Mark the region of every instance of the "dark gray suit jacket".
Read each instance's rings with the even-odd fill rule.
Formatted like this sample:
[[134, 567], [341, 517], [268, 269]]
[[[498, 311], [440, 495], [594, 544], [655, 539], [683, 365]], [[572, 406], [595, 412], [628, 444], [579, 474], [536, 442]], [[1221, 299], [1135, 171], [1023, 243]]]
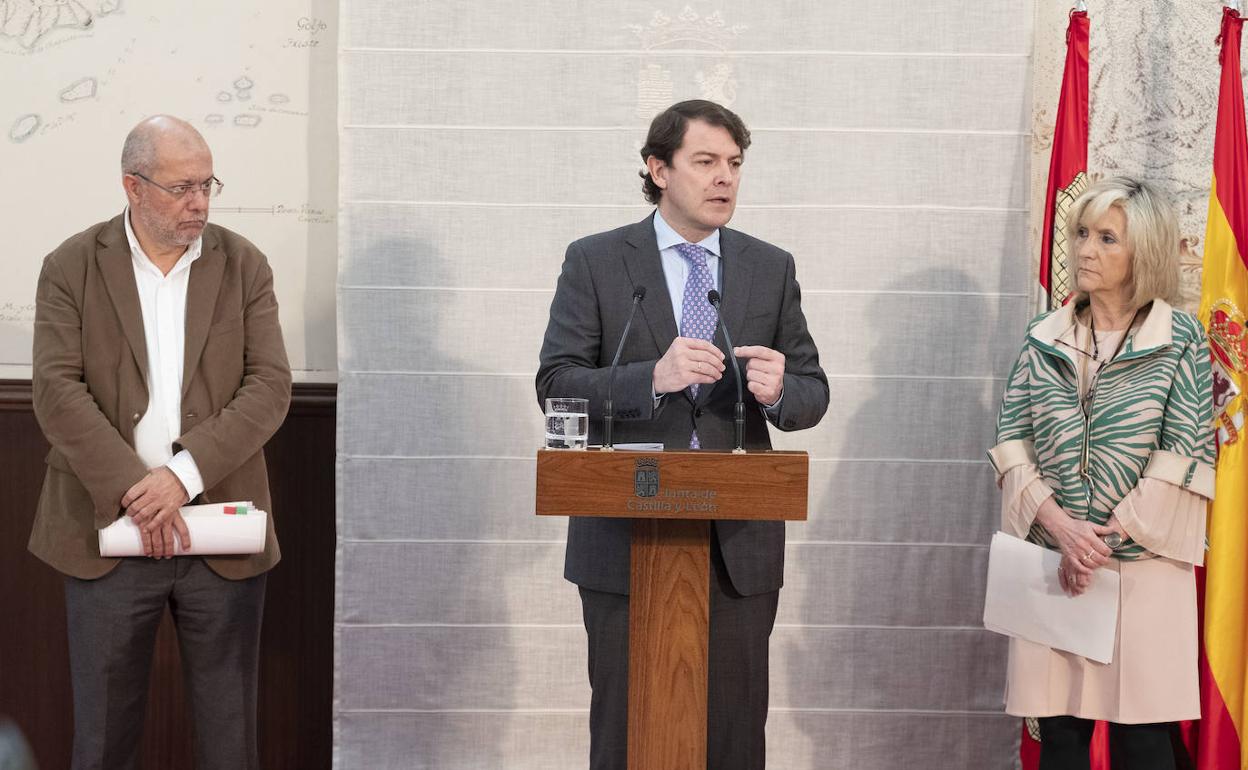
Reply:
[[[685, 392], [667, 394], [655, 410], [652, 395], [653, 368], [678, 334], [653, 226], [653, 215], [638, 223], [581, 239], [568, 246], [541, 352], [536, 388], [539, 405], [548, 397], [577, 397], [589, 399], [590, 443], [600, 442], [609, 367], [629, 312], [635, 287], [644, 286], [647, 291], [622, 354], [613, 389], [616, 442], [661, 442], [668, 448], [685, 448], [695, 427], [703, 449], [731, 449], [734, 440], [733, 421], [736, 387], [730, 361], [720, 382], [701, 388], [696, 402]], [[789, 253], [737, 231], [720, 228], [723, 319], [736, 345], [764, 345], [786, 354], [783, 398], [770, 418], [780, 430], [797, 430], [815, 426], [828, 408], [829, 387], [802, 311], [793, 258]], [[631, 519], [570, 518], [564, 578], [584, 588], [621, 594], [629, 593]], [[784, 524], [780, 522], [716, 521], [715, 528], [733, 587], [745, 596], [779, 589], [783, 582]], [[771, 448], [763, 410], [746, 389], [745, 446], [749, 449]], [[717, 333], [714, 343], [727, 353], [722, 336]]]

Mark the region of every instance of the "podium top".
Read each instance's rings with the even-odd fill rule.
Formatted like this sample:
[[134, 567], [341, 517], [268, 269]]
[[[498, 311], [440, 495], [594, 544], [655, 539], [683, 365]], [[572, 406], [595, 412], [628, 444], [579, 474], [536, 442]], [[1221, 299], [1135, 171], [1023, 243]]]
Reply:
[[728, 451], [702, 450], [666, 450], [662, 452], [541, 449], [537, 453], [536, 511], [538, 515], [709, 520], [753, 520], [804, 521], [807, 517], [809, 458], [807, 452], [763, 450], [738, 454]]

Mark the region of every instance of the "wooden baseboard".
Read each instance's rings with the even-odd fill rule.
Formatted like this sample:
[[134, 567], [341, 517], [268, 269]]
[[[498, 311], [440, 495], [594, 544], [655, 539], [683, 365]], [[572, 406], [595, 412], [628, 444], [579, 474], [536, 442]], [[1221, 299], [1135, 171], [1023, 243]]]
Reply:
[[[283, 554], [282, 562], [269, 574], [262, 641], [259, 700], [259, 732], [261, 767], [327, 770], [331, 764], [335, 511], [336, 385], [295, 383], [286, 421], [265, 448], [275, 517]], [[43, 460], [48, 448], [34, 417], [30, 380], [0, 380], [0, 495], [6, 511], [0, 518], [0, 586], [22, 586], [21, 591], [0, 591], [0, 615], [9, 622], [0, 639], [0, 714], [13, 719], [31, 744], [40, 768], [68, 767], [73, 725], [61, 576], [25, 549], [44, 472]], [[185, 697], [174, 630], [167, 616], [157, 637], [142, 754], [144, 768], [166, 770], [191, 769], [191, 721]]]

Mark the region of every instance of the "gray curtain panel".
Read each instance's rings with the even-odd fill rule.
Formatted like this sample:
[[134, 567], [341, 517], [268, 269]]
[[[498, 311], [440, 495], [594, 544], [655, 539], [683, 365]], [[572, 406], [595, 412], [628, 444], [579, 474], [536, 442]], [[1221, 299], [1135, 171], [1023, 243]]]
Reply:
[[585, 641], [575, 588], [560, 578], [565, 523], [533, 516], [533, 456], [542, 434], [532, 381], [553, 288], [568, 241], [643, 218], [638, 155], [650, 117], [676, 99], [710, 97], [738, 111], [753, 129], [734, 226], [794, 252], [807, 315], [831, 380], [833, 407], [818, 429], [775, 437], [778, 446], [812, 452], [811, 521], [790, 526], [787, 577], [774, 636], [769, 758], [775, 768], [1009, 768], [1015, 765], [1019, 721], [1002, 714], [1005, 646], [979, 625], [989, 536], [997, 524], [997, 496], [983, 452], [991, 444], [996, 403], [1031, 309], [1028, 237], [1031, 5], [1030, 1], [901, 3], [696, 1], [610, 3], [364, 0], [341, 4], [338, 557], [336, 625], [335, 768], [584, 768], [588, 749]]

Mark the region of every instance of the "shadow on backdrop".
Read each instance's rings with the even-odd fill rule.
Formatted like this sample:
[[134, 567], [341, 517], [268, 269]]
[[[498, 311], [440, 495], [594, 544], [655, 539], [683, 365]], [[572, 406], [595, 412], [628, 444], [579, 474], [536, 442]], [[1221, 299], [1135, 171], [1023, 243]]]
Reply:
[[[1004, 680], [1004, 645], [976, 646], [989, 654], [980, 656], [923, 640], [919, 635], [947, 633], [939, 627], [979, 626], [988, 541], [997, 523], [995, 488], [983, 452], [991, 442], [1002, 375], [1015, 352], [1015, 329], [1004, 339], [996, 330], [1004, 299], [985, 294], [973, 275], [953, 268], [931, 268], [900, 276], [884, 287], [856, 324], [864, 351], [822, 350], [834, 392], [826, 421], [833, 423], [840, 442], [830, 462], [812, 462], [810, 519], [790, 546], [790, 576], [805, 587], [802, 606], [788, 608], [782, 591], [780, 623], [795, 624], [782, 644], [787, 667], [786, 707], [820, 766], [888, 770], [901, 766], [999, 768], [1010, 758], [991, 756], [991, 746], [1006, 747], [1017, 732], [1016, 721], [958, 713], [997, 707]], [[839, 553], [842, 563], [827, 563]]]

